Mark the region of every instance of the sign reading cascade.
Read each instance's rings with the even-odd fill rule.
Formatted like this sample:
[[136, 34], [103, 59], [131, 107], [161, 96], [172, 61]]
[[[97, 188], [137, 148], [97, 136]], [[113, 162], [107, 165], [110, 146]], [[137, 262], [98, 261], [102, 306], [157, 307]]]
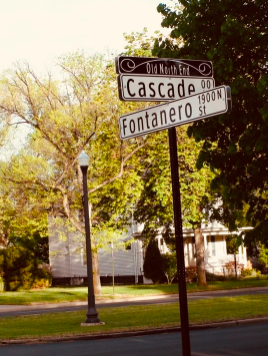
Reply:
[[121, 116], [119, 120], [120, 132], [120, 136], [122, 140], [144, 135], [172, 127], [186, 124], [198, 120], [225, 113], [231, 110], [231, 91], [229, 86], [220, 86], [213, 89], [178, 100], [170, 102], [166, 104], [162, 104]]
[[118, 76], [118, 91], [120, 100], [125, 101], [147, 101], [145, 102], [154, 101], [169, 101], [183, 98], [184, 97], [189, 96], [214, 88], [215, 82], [213, 78], [202, 78], [176, 77], [172, 76], [168, 77], [160, 76], [120, 75], [122, 76]]

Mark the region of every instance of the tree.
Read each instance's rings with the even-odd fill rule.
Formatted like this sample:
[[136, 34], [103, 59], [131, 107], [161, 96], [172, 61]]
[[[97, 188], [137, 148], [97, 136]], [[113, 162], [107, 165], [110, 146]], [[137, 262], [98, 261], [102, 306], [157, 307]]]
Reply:
[[[61, 57], [58, 64], [62, 71], [60, 79], [54, 79], [50, 73], [45, 77], [37, 76], [28, 64], [18, 66], [13, 70], [7, 71], [1, 79], [0, 108], [3, 126], [23, 122], [31, 126], [32, 130], [25, 148], [2, 167], [2, 179], [21, 190], [21, 194], [16, 196], [15, 200], [24, 199], [31, 207], [31, 199], [35, 199], [33, 203], [41, 206], [45, 215], [62, 217], [67, 224], [78, 231], [84, 234], [84, 227], [81, 198], [82, 186], [82, 175], [76, 158], [84, 148], [89, 153], [90, 163], [88, 174], [89, 196], [92, 227], [108, 227], [121, 230], [125, 227], [131, 213], [131, 206], [139, 191], [138, 178], [134, 168], [135, 154], [146, 142], [142, 139], [135, 139], [130, 142], [121, 142], [118, 130], [118, 117], [124, 112], [141, 106], [141, 104], [121, 103], [117, 97], [116, 76], [113, 64], [98, 55], [89, 57], [82, 53], [74, 53], [70, 55]], [[93, 264], [98, 268], [97, 255], [98, 239], [93, 237]], [[100, 293], [100, 280], [97, 271], [94, 275], [95, 294]], [[15, 214], [19, 216], [19, 210], [15, 210]]]
[[[144, 224], [143, 237], [150, 236], [155, 234], [161, 232], [171, 252], [175, 250], [175, 244], [173, 224], [173, 216], [170, 166], [169, 157], [169, 148], [166, 132], [161, 132], [148, 136], [146, 149], [140, 150], [140, 174], [143, 179], [143, 187], [140, 198], [137, 202], [134, 214], [135, 220]], [[198, 146], [193, 139], [187, 137], [186, 132], [186, 128], [182, 127], [177, 130], [179, 160], [181, 195], [183, 226], [192, 228], [194, 232], [197, 254], [197, 261], [198, 281], [199, 285], [206, 285], [204, 254], [204, 242], [201, 229], [201, 224], [207, 216], [206, 212], [209, 204], [212, 204], [213, 198], [209, 191], [209, 187], [212, 175], [208, 168], [204, 167], [201, 171], [197, 169], [195, 165], [199, 151]]]
[[[169, 57], [199, 59], [208, 59], [213, 62], [216, 85], [226, 84], [231, 86], [233, 107], [230, 115], [223, 115], [213, 119], [199, 121], [189, 128], [188, 133], [198, 141], [204, 140], [199, 156], [198, 164], [200, 168], [206, 162], [216, 174], [212, 182], [212, 187], [222, 199], [222, 204], [218, 210], [218, 216], [228, 225], [230, 230], [234, 230], [244, 216], [249, 224], [256, 228], [247, 235], [250, 239], [254, 235], [263, 241], [267, 241], [268, 221], [267, 198], [268, 166], [268, 144], [266, 139], [268, 130], [268, 77], [267, 73], [268, 41], [268, 3], [264, 0], [239, 0], [232, 3], [228, 0], [221, 0], [217, 2], [209, 2], [204, 0], [182, 1], [183, 8], [177, 9], [169, 9], [166, 5], [160, 4], [157, 9], [164, 17], [162, 25], [171, 29], [171, 40], [164, 40], [160, 39], [156, 42], [153, 54], [162, 57]], [[181, 47], [175, 43], [179, 38], [184, 42]]]
[[[140, 199], [138, 201], [135, 209], [134, 216], [137, 221], [145, 224], [143, 232], [143, 236], [150, 236], [160, 230], [169, 246], [171, 251], [175, 250], [175, 244], [173, 228], [173, 214], [171, 184], [168, 140], [165, 132], [155, 133], [147, 138], [147, 142], [146, 149], [139, 152], [140, 160], [139, 174], [143, 179], [143, 187]], [[182, 204], [183, 226], [193, 228], [195, 236], [197, 255], [197, 261], [198, 281], [199, 285], [206, 285], [206, 281], [204, 255], [204, 241], [201, 229], [201, 223], [207, 215], [204, 209], [213, 198], [209, 191], [209, 186], [213, 175], [205, 164], [202, 171], [197, 170], [195, 166], [199, 152], [201, 148], [201, 143], [194, 143], [194, 140], [187, 138], [185, 126], [177, 129], [181, 190]], [[146, 29], [141, 33], [134, 33], [126, 37], [130, 45], [126, 47], [127, 51], [127, 55], [146, 56], [148, 57], [152, 56], [153, 42], [165, 38], [157, 31], [153, 37], [148, 37]], [[181, 46], [181, 39], [175, 41], [177, 46]]]
[[177, 275], [177, 264], [176, 253], [170, 253], [168, 252], [164, 254], [161, 254], [162, 263], [162, 267], [165, 277], [166, 275], [167, 283], [170, 284], [171, 284]]
[[20, 157], [13, 157], [10, 162], [0, 162], [0, 180], [1, 184], [0, 193], [0, 244], [3, 249], [11, 245], [17, 245], [28, 248], [34, 252], [39, 262], [48, 263], [48, 244], [47, 215], [48, 201], [44, 200], [45, 192], [41, 190], [37, 191], [36, 187], [24, 184], [15, 184], [16, 177], [20, 177], [22, 183], [24, 183], [24, 179], [28, 180], [31, 179], [31, 170], [35, 170], [37, 176], [42, 170], [42, 166], [41, 161], [34, 163], [34, 159], [27, 161], [25, 156], [20, 155]]

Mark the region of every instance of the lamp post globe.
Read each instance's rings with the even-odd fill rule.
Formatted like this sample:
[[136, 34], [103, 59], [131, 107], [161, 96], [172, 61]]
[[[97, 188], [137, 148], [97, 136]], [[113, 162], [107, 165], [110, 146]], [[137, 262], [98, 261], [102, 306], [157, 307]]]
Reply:
[[84, 152], [86, 151], [82, 151], [78, 157], [79, 166], [82, 168], [83, 167], [88, 167], [89, 165], [89, 156]]

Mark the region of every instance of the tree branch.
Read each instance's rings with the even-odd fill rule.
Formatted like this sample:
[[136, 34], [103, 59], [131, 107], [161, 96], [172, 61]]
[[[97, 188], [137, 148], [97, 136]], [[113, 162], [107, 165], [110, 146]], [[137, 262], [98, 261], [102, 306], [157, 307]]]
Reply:
[[127, 161], [139, 150], [146, 145], [146, 142], [144, 142], [144, 143], [134, 149], [131, 153], [127, 155], [124, 159], [122, 158], [120, 166], [120, 170], [118, 174], [113, 177], [106, 180], [94, 188], [93, 188], [89, 190], [89, 194], [93, 193], [106, 185], [111, 183], [117, 179], [122, 177], [124, 170], [124, 166]]

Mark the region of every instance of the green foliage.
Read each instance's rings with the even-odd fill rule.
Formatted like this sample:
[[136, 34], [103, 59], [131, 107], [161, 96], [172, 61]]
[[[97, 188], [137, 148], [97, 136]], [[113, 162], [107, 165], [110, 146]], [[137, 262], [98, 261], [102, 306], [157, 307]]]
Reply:
[[147, 246], [144, 260], [144, 264], [143, 268], [145, 277], [152, 280], [154, 284], [155, 283], [159, 283], [164, 281], [166, 279], [167, 284], [171, 284], [176, 277], [177, 273], [177, 264], [176, 253], [169, 253], [161, 254], [158, 247], [157, 241], [154, 236], [149, 241]]
[[[144, 237], [154, 234], [160, 229], [165, 240], [171, 250], [175, 250], [174, 242], [173, 221], [173, 211], [170, 169], [169, 146], [168, 139], [166, 130], [146, 137], [146, 146], [139, 151], [139, 164], [138, 166], [139, 174], [142, 179], [142, 190], [135, 207], [134, 216], [135, 220], [141, 223], [145, 223], [143, 234]], [[199, 152], [202, 145], [187, 137], [186, 131], [186, 127], [180, 127], [177, 132], [179, 159], [181, 194], [182, 199], [183, 222], [184, 226], [193, 227], [207, 217], [203, 209], [213, 199], [208, 188], [213, 175], [205, 165], [200, 172], [196, 167], [196, 163]], [[127, 47], [127, 55], [144, 56], [151, 57], [154, 42], [164, 38], [161, 34], [157, 33], [152, 37], [148, 37], [146, 28], [142, 33], [133, 33], [129, 36], [124, 36], [129, 43]]]
[[145, 27], [141, 33], [137, 32], [136, 33], [132, 32], [131, 34], [124, 34], [125, 40], [127, 41], [127, 45], [125, 47], [125, 51], [124, 55], [131, 56], [151, 57], [152, 56], [152, 52], [153, 44], [155, 40], [159, 35], [158, 31], [157, 33], [156, 31], [155, 36], [148, 37], [148, 31]]
[[4, 249], [0, 250], [0, 256], [1, 260], [0, 269], [5, 285], [5, 289], [8, 291], [13, 291], [23, 289], [27, 289], [49, 287], [51, 284], [51, 276], [49, 272], [45, 270], [38, 267], [38, 261], [32, 252], [25, 248], [20, 246], [11, 246]]
[[[130, 220], [134, 204], [139, 196], [142, 187], [136, 168], [138, 162], [135, 154], [146, 144], [143, 139], [136, 139], [123, 143], [120, 139], [118, 129], [118, 117], [126, 112], [135, 111], [145, 105], [140, 103], [121, 103], [118, 98], [114, 60], [106, 59], [101, 55], [88, 56], [82, 51], [62, 56], [57, 63], [62, 72], [56, 80], [52, 75], [37, 76], [27, 64], [17, 66], [3, 75], [0, 82], [1, 92], [0, 96], [2, 125], [8, 127], [10, 122], [8, 118], [12, 114], [15, 121], [28, 123], [32, 129], [25, 147], [1, 166], [0, 175], [1, 186], [0, 197], [0, 240], [5, 247], [10, 242], [25, 246], [36, 240], [36, 246], [41, 244], [39, 237], [47, 237], [47, 220], [49, 216], [59, 216], [68, 221], [68, 225], [84, 234], [82, 199], [82, 176], [77, 160], [79, 154], [84, 148], [90, 156], [88, 172], [88, 184], [92, 231], [107, 230], [107, 239], [111, 230], [121, 236]], [[93, 243], [99, 241], [97, 232], [93, 237]], [[32, 242], [27, 242], [28, 237]], [[48, 257], [42, 256], [43, 260]]]
[[249, 277], [253, 275], [253, 269], [244, 269], [244, 267], [241, 271], [241, 277]]
[[206, 281], [208, 282], [221, 281], [225, 281], [226, 279], [227, 278], [223, 275], [217, 275], [213, 273], [206, 271]]
[[266, 271], [268, 267], [268, 248], [265, 247], [265, 245], [261, 244], [260, 248], [259, 253], [258, 259], [260, 263], [265, 269]]
[[165, 254], [161, 254], [162, 264], [162, 268], [165, 275], [167, 279], [167, 283], [170, 284], [171, 284], [176, 277], [177, 273], [177, 262], [176, 253], [167, 253]]
[[[256, 233], [263, 242], [267, 241], [268, 223], [267, 185], [268, 179], [268, 143], [267, 139], [268, 127], [267, 114], [268, 91], [267, 68], [268, 46], [268, 3], [264, 0], [253, 1], [247, 0], [240, 0], [233, 2], [229, 0], [212, 1], [200, 0], [188, 1], [180, 0], [184, 8], [176, 9], [170, 9], [164, 4], [158, 5], [158, 10], [164, 17], [162, 25], [171, 29], [171, 40], [166, 39], [157, 41], [153, 51], [154, 55], [162, 57], [188, 58], [195, 59], [210, 59], [213, 63], [216, 85], [226, 84], [231, 86], [232, 94], [232, 110], [231, 114], [197, 122], [189, 128], [188, 133], [199, 142], [203, 141], [198, 161], [199, 167], [207, 163], [216, 174], [211, 186], [222, 199], [222, 205], [218, 208], [217, 217], [222, 219], [229, 227], [231, 231], [240, 225], [246, 222], [255, 228]], [[173, 40], [183, 40], [183, 46], [178, 46]]]
[[3, 292], [5, 290], [5, 286], [3, 277], [1, 275], [0, 278], [0, 292]]
[[242, 242], [242, 237], [238, 235], [228, 235], [226, 238], [227, 249], [227, 253], [230, 254], [236, 254], [238, 253], [238, 249]]
[[148, 138], [146, 149], [140, 151], [140, 156], [139, 173], [142, 178], [143, 187], [140, 198], [137, 202], [134, 213], [135, 220], [141, 223], [145, 223], [143, 234], [144, 236], [154, 234], [160, 228], [165, 227], [165, 231], [172, 232], [167, 228], [172, 224], [173, 218], [172, 201], [171, 182], [168, 149], [168, 145], [166, 132], [161, 132], [155, 134]]
[[[172, 198], [169, 147], [167, 133], [164, 131], [148, 136], [146, 148], [140, 150], [140, 161], [139, 168], [143, 186], [140, 197], [137, 202], [134, 214], [135, 220], [141, 223], [145, 223], [143, 235], [146, 236], [156, 232], [160, 229], [165, 240], [171, 250], [175, 252], [175, 246], [173, 226], [173, 202]], [[181, 127], [177, 130], [177, 134], [179, 161], [181, 202], [184, 226], [193, 228], [203, 220], [208, 218], [207, 213], [207, 208], [213, 204], [213, 197], [209, 189], [210, 182], [213, 176], [207, 167], [197, 170], [196, 163], [200, 145], [196, 143], [192, 138], [188, 138], [186, 132], [187, 128]]]
[[152, 280], [154, 284], [159, 283], [163, 280], [164, 276], [163, 269], [163, 264], [160, 252], [155, 237], [151, 237], [147, 246], [145, 254], [143, 269], [144, 275], [147, 279], [151, 279]]
[[34, 170], [37, 178], [39, 174], [43, 176], [47, 167], [43, 167], [44, 161], [35, 157], [30, 160], [26, 154], [21, 154], [11, 157], [9, 161], [0, 163], [0, 180], [1, 184], [0, 193], [0, 243], [4, 248], [11, 243], [20, 245], [35, 251], [37, 258], [43, 262], [48, 262], [47, 212], [48, 202], [47, 192], [41, 189], [36, 182], [33, 172]]

